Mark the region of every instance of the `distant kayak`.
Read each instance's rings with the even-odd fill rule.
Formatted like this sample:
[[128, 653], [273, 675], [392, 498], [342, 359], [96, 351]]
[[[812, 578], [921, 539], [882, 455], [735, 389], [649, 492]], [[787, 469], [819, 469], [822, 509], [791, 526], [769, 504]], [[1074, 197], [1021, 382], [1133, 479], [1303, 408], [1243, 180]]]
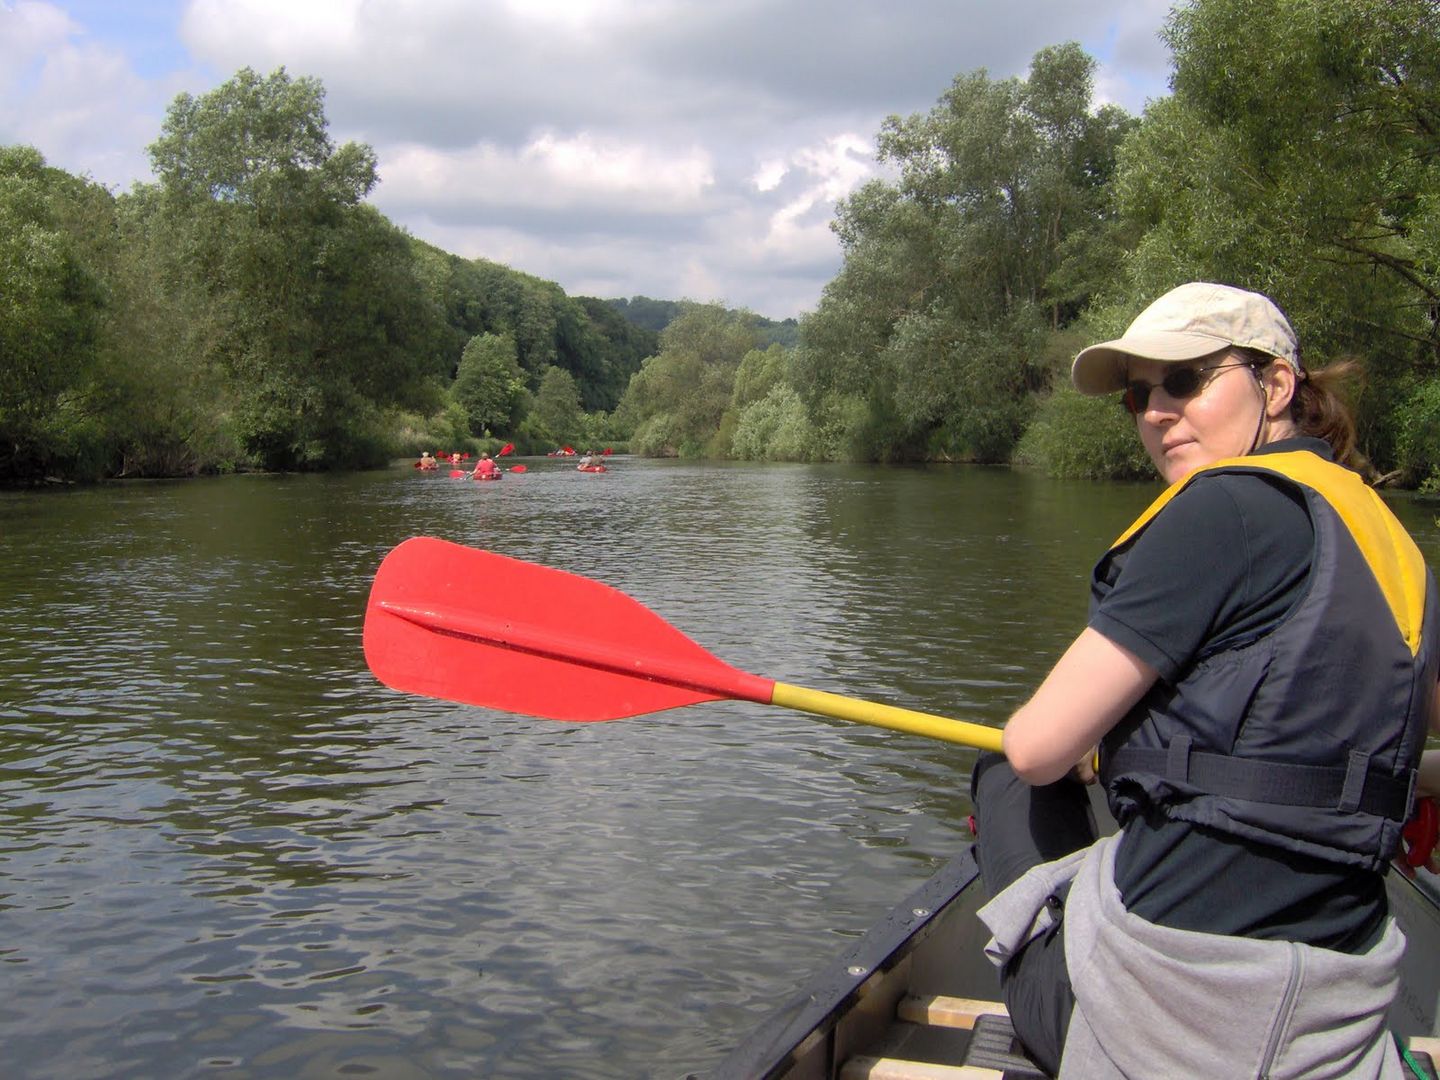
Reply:
[[490, 481], [502, 479], [505, 474], [498, 469], [494, 472], [487, 474], [472, 475], [472, 479], [479, 481]]
[[608, 468], [604, 465], [580, 465], [576, 467], [577, 471], [588, 472], [606, 472]]

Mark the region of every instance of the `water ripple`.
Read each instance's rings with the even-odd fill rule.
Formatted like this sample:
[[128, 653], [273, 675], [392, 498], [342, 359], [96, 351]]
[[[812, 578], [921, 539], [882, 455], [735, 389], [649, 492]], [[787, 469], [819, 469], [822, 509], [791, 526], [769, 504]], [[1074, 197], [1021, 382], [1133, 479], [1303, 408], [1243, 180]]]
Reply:
[[[593, 576], [632, 594], [727, 662], [768, 677], [998, 725], [1083, 620], [1087, 561], [1150, 497], [1145, 487], [1061, 486], [1001, 471], [621, 462], [601, 477], [540, 460], [500, 485], [474, 485], [402, 470], [342, 477], [242, 477], [40, 494], [0, 493], [0, 583], [10, 616], [0, 630], [0, 1027], [9, 1073], [29, 1078], [176, 1077], [678, 1077], [711, 1064], [772, 1005], [964, 842], [970, 750], [758, 706], [722, 701], [612, 724], [566, 725], [397, 695], [364, 671], [359, 638], [368, 583], [385, 551], [409, 535], [430, 534]], [[1428, 555], [1440, 549], [1437, 526], [1421, 536]]]

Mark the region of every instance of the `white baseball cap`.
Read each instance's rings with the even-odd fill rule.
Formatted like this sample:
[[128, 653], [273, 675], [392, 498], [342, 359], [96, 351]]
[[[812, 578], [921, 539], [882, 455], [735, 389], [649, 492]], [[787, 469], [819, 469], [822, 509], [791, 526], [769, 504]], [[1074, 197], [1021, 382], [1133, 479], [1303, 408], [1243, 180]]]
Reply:
[[1165, 362], [1192, 361], [1234, 346], [1254, 349], [1287, 363], [1302, 378], [1298, 340], [1285, 315], [1264, 295], [1221, 284], [1193, 282], [1176, 287], [1153, 302], [1131, 323], [1121, 338], [1086, 347], [1076, 357], [1072, 366], [1072, 383], [1081, 394], [1098, 395], [1119, 391], [1125, 386], [1127, 360], [1132, 357]]

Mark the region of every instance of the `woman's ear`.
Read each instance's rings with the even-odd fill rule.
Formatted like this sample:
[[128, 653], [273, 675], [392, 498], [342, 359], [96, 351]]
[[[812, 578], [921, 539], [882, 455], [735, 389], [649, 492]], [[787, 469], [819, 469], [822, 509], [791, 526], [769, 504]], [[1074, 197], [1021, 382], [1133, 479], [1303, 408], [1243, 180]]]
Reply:
[[1259, 378], [1266, 395], [1266, 414], [1269, 419], [1274, 420], [1289, 416], [1290, 406], [1298, 387], [1298, 382], [1294, 369], [1288, 364], [1279, 360], [1273, 360], [1268, 366], [1259, 372]]

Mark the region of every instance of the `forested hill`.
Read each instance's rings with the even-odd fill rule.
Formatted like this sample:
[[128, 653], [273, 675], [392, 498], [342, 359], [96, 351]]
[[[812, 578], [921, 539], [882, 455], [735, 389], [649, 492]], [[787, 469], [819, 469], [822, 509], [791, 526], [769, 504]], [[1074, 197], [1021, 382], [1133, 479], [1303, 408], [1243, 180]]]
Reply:
[[[634, 296], [628, 299], [616, 299], [605, 301], [613, 306], [632, 324], [659, 333], [685, 312], [690, 305], [687, 301], [654, 299], [644, 296]], [[789, 348], [798, 344], [800, 339], [799, 322], [794, 318], [777, 321], [759, 315], [752, 315], [751, 320], [764, 347], [774, 344]]]
[[530, 385], [537, 386], [547, 367], [556, 366], [572, 375], [584, 411], [613, 410], [632, 375], [657, 348], [658, 332], [625, 318], [615, 301], [566, 294], [558, 284], [485, 259], [464, 259], [420, 240], [411, 240], [429, 292], [441, 303], [443, 319], [441, 355], [449, 360], [445, 378], [455, 378], [466, 344], [474, 337], [488, 334], [505, 336], [513, 340], [514, 358]]

